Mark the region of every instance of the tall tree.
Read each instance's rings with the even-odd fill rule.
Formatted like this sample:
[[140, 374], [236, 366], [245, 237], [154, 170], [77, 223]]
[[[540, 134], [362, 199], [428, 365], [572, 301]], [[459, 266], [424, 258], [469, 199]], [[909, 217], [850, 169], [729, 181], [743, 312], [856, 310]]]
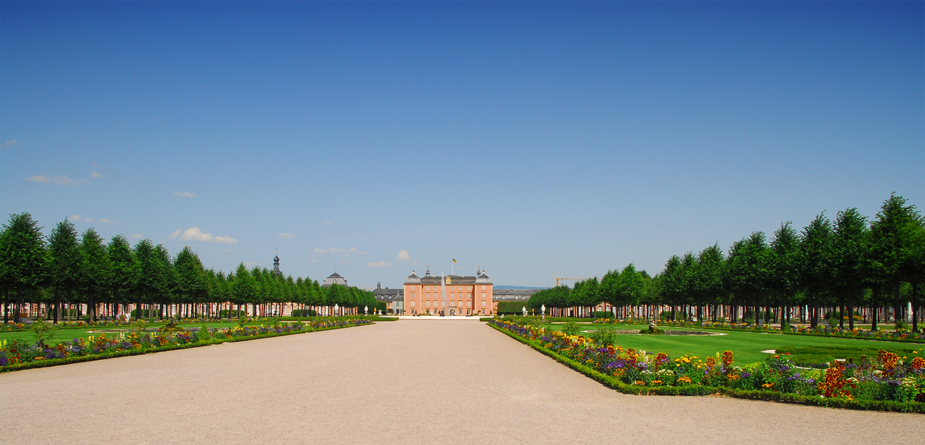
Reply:
[[[820, 294], [828, 290], [834, 282], [834, 258], [832, 224], [824, 214], [820, 214], [802, 231], [802, 239], [800, 247], [801, 275], [802, 287], [808, 292], [812, 306], [810, 326], [815, 328], [818, 323], [819, 312], [821, 308], [820, 301]], [[853, 319], [850, 325], [853, 329]]]
[[70, 297], [78, 287], [80, 277], [82, 256], [79, 247], [76, 230], [73, 224], [65, 218], [65, 220], [57, 224], [53, 230], [49, 239], [48, 260], [50, 282], [53, 287], [54, 307], [54, 324], [58, 323], [61, 307], [61, 301], [62, 295], [67, 296], [66, 300], [70, 301]]
[[630, 263], [622, 270], [617, 278], [615, 287], [616, 299], [620, 306], [634, 306], [639, 305], [640, 297], [644, 289], [644, 281], [642, 275], [637, 272], [633, 263]]
[[107, 292], [110, 286], [110, 269], [104, 241], [93, 228], [89, 228], [82, 234], [80, 247], [80, 251], [82, 256], [80, 280], [80, 290], [84, 294], [89, 316], [93, 322], [97, 317], [97, 304], [99, 297]]
[[138, 277], [137, 265], [134, 258], [134, 253], [128, 241], [121, 235], [117, 235], [111, 239], [107, 249], [108, 261], [111, 272], [110, 289], [115, 316], [119, 315], [120, 304], [124, 304], [123, 298], [131, 293], [136, 286], [136, 281]]
[[697, 269], [698, 273], [696, 279], [695, 291], [697, 296], [698, 306], [698, 320], [701, 320], [700, 308], [699, 304], [714, 304], [713, 316], [715, 321], [716, 313], [716, 305], [725, 304], [726, 289], [724, 281], [725, 273], [725, 261], [722, 249], [716, 244], [706, 248], [699, 253], [697, 257]]
[[150, 240], [144, 239], [137, 243], [134, 249], [135, 269], [137, 274], [134, 282], [135, 286], [134, 291], [136, 299], [136, 317], [140, 319], [144, 317], [143, 304], [158, 300], [161, 294], [166, 291], [167, 284], [163, 269], [159, 263], [158, 254], [153, 244]]
[[47, 277], [46, 243], [40, 228], [28, 212], [18, 214], [12, 214], [8, 224], [4, 226], [5, 232], [0, 259], [3, 265], [5, 275], [16, 295], [16, 306], [14, 316], [14, 322], [20, 322], [20, 313], [24, 304], [25, 293], [37, 290], [41, 286], [45, 284]]
[[906, 199], [901, 196], [894, 194], [885, 201], [870, 229], [871, 236], [868, 264], [873, 276], [888, 285], [893, 295], [894, 319], [898, 321], [902, 318], [902, 303], [900, 299], [900, 287], [903, 282], [911, 282], [914, 274], [917, 247], [916, 243], [919, 221], [921, 217], [916, 211], [915, 206], [906, 204]]
[[[842, 289], [846, 299], [844, 303], [839, 305], [846, 308], [841, 312], [847, 312], [849, 321], [849, 328], [854, 330], [854, 300], [859, 297], [866, 277], [865, 268], [865, 261], [869, 248], [869, 232], [866, 218], [859, 213], [856, 208], [850, 208], [837, 214], [832, 242], [832, 251], [833, 277], [838, 288]], [[876, 329], [876, 317], [873, 317], [873, 328]]]
[[797, 233], [792, 227], [791, 222], [781, 224], [780, 228], [775, 232], [775, 237], [770, 246], [771, 256], [770, 255], [772, 272], [771, 284], [780, 297], [781, 317], [781, 330], [789, 330], [789, 321], [790, 317], [789, 310], [790, 302], [800, 286], [800, 278], [802, 274], [800, 256], [800, 238]]
[[[232, 282], [232, 294], [239, 310], [241, 305], [245, 305], [254, 301], [257, 291], [257, 287], [254, 279], [246, 268], [243, 263], [240, 263], [235, 272]], [[256, 312], [253, 313], [256, 317]]]
[[163, 289], [157, 302], [160, 306], [162, 314], [165, 310], [172, 302], [178, 286], [178, 277], [169, 253], [167, 249], [162, 244], [158, 244], [155, 248], [156, 265], [160, 274], [163, 285]]
[[207, 288], [205, 271], [201, 262], [197, 254], [188, 246], [186, 246], [178, 253], [174, 263], [174, 267], [177, 277], [177, 292], [179, 297], [179, 301], [195, 305], [203, 303], [206, 295]]

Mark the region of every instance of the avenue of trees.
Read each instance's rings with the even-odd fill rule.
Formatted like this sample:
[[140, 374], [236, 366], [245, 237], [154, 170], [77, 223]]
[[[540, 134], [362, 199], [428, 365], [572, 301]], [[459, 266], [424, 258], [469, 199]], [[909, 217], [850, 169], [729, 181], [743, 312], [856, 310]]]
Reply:
[[[172, 257], [163, 245], [144, 239], [133, 246], [121, 235], [114, 236], [108, 243], [91, 227], [79, 235], [71, 222], [66, 219], [57, 224], [46, 239], [37, 223], [29, 213], [13, 214], [0, 233], [0, 301], [4, 322], [42, 313], [56, 321], [76, 319], [78, 307], [86, 307], [86, 316], [95, 321], [100, 316], [115, 318], [132, 308], [141, 309], [138, 315], [153, 316], [216, 317], [223, 311], [243, 311], [252, 315], [284, 314], [285, 309], [308, 309], [330, 314], [336, 304], [339, 313], [361, 313], [367, 305], [371, 311], [379, 307], [372, 293], [357, 288], [335, 285], [325, 289], [309, 278], [274, 275], [269, 269], [257, 267], [248, 270], [242, 263], [231, 274], [205, 268], [196, 253], [187, 246]], [[29, 302], [28, 314], [23, 310]]]
[[[588, 316], [595, 307], [603, 305], [621, 316], [687, 318], [716, 321], [720, 318], [738, 322], [780, 321], [785, 324], [796, 317], [814, 327], [828, 314], [854, 330], [855, 315], [877, 326], [878, 322], [911, 318], [915, 331], [922, 316], [922, 285], [925, 280], [925, 218], [901, 196], [893, 194], [884, 203], [876, 218], [870, 221], [853, 208], [838, 212], [833, 221], [821, 213], [800, 232], [788, 222], [782, 224], [769, 241], [763, 232], [755, 232], [735, 243], [725, 252], [716, 244], [699, 251], [669, 258], [662, 273], [652, 277], [630, 265], [620, 271], [609, 271], [601, 279], [593, 278], [576, 282], [572, 288], [561, 286], [537, 292], [530, 300], [530, 308], [546, 307], [549, 314]], [[912, 314], [906, 313], [911, 302]]]

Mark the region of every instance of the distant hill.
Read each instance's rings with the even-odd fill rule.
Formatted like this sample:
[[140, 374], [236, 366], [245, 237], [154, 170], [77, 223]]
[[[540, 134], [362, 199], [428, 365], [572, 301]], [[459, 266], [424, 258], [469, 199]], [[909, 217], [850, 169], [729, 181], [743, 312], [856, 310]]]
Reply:
[[520, 286], [519, 286], [497, 285], [492, 288], [497, 289], [546, 289], [549, 287], [540, 287]]

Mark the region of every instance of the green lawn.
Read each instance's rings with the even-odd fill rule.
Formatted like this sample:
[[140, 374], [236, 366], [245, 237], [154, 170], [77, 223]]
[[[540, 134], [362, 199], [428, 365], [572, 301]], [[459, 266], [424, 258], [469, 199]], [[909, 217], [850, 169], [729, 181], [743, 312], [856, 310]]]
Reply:
[[[835, 358], [859, 357], [861, 355], [869, 355], [871, 349], [876, 356], [876, 349], [884, 349], [910, 358], [915, 350], [919, 352], [914, 355], [925, 356], [925, 346], [913, 344], [894, 342], [779, 334], [765, 333], [704, 330], [707, 331], [727, 334], [720, 336], [663, 336], [641, 335], [618, 335], [617, 346], [655, 353], [665, 352], [673, 359], [685, 354], [692, 354], [702, 358], [713, 356], [718, 352], [732, 350], [736, 364], [741, 365], [765, 360], [769, 356], [761, 350], [781, 349], [785, 347], [797, 348], [818, 347], [830, 347], [825, 352]], [[616, 325], [615, 329], [644, 329], [643, 325]], [[581, 325], [584, 332], [598, 329], [598, 325]], [[659, 327], [668, 330], [698, 330], [695, 328], [683, 328]], [[561, 330], [561, 324], [543, 326]], [[804, 351], [800, 349], [787, 349], [797, 352]], [[826, 355], [819, 355], [820, 359]]]

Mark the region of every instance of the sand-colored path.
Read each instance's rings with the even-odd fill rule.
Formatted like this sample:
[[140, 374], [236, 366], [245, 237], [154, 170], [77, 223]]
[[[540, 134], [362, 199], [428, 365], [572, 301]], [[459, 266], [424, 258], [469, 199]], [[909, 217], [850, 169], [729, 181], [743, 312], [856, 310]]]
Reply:
[[480, 323], [421, 320], [402, 320], [369, 326], [16, 372], [0, 375], [0, 443], [446, 443], [773, 443], [914, 443], [925, 437], [925, 415], [849, 411], [711, 397], [649, 397], [624, 395], [608, 389]]

